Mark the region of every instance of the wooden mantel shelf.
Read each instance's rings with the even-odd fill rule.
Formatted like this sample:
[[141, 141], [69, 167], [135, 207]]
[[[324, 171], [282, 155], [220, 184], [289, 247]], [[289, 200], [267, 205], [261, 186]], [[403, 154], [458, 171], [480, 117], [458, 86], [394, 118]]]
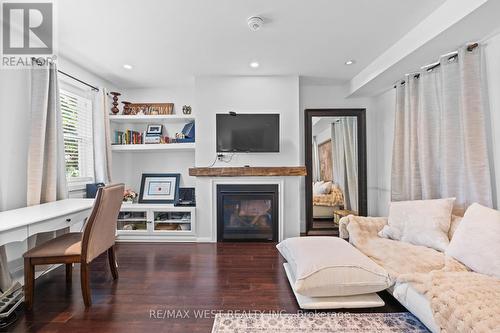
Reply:
[[204, 177], [227, 177], [250, 176], [306, 176], [306, 167], [300, 166], [298, 167], [209, 167], [189, 168], [189, 176]]

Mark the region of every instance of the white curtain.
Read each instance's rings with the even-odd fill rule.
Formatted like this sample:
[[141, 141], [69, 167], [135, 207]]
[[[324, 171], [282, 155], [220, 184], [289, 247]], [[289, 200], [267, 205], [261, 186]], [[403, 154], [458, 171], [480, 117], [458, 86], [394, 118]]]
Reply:
[[319, 155], [319, 149], [316, 136], [314, 136], [313, 139], [313, 149], [312, 153], [313, 157], [313, 181], [316, 182], [321, 180], [320, 164]]
[[[345, 166], [344, 149], [341, 130], [336, 123], [332, 123], [331, 126], [332, 148], [333, 172], [333, 181], [340, 186], [339, 187], [344, 194], [346, 189], [345, 170]], [[345, 194], [344, 197], [345, 200]], [[345, 207], [345, 201], [344, 204]]]
[[65, 170], [64, 143], [62, 128], [62, 119], [59, 96], [59, 89], [56, 64], [50, 63], [49, 65], [39, 66], [35, 64], [31, 71], [31, 120], [29, 136], [30, 140], [29, 145], [27, 179], [27, 206], [68, 198], [68, 194]]
[[358, 212], [358, 167], [357, 120], [355, 117], [345, 117], [332, 124], [332, 137], [334, 141], [333, 156], [334, 180], [339, 186], [344, 195], [344, 208], [350, 210]]
[[109, 119], [109, 97], [107, 96], [107, 92], [105, 88], [101, 88], [99, 91], [94, 93], [93, 106], [93, 124], [94, 164], [95, 180], [96, 182], [109, 183], [111, 182], [111, 167], [112, 163], [111, 140], [111, 135]]
[[440, 60], [440, 65], [429, 71], [423, 70], [418, 77], [414, 75], [406, 76], [404, 85], [397, 84], [397, 93], [392, 170], [392, 201], [457, 197], [454, 213], [462, 214], [471, 203], [476, 202], [492, 207], [492, 192], [486, 133], [484, 97], [485, 91], [482, 86], [481, 69], [481, 46], [470, 51], [465, 47], [460, 49], [457, 57], [444, 56]]

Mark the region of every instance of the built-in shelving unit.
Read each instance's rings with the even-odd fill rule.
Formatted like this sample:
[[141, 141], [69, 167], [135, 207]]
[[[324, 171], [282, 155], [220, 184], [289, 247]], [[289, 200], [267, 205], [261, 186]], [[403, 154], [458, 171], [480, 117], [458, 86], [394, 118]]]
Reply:
[[[196, 241], [195, 224], [196, 207], [176, 207], [171, 204], [155, 204], [123, 203], [116, 224], [117, 241], [144, 242], [189, 242]], [[171, 138], [177, 133], [181, 131], [185, 124], [195, 121], [195, 117], [191, 115], [174, 114], [172, 115], [109, 115], [109, 120], [112, 133], [116, 131], [124, 131], [128, 130], [143, 133], [149, 124], [163, 124], [164, 134]], [[175, 159], [177, 153], [195, 153], [196, 144], [192, 142], [178, 143], [138, 144], [114, 144], [110, 147], [114, 153], [144, 154], [155, 153], [154, 156], [142, 155], [136, 161], [164, 158]], [[148, 165], [144, 165], [144, 170], [148, 170]], [[140, 179], [141, 173], [134, 176]], [[182, 173], [182, 169], [174, 172]], [[139, 188], [133, 189], [138, 192]]]
[[176, 207], [171, 204], [151, 204], [129, 203], [123, 203], [117, 221], [117, 241], [191, 241], [195, 240], [195, 207]]
[[169, 144], [130, 144], [112, 145], [112, 151], [120, 152], [135, 151], [167, 151], [171, 150], [176, 151], [195, 151], [195, 143], [171, 143]]

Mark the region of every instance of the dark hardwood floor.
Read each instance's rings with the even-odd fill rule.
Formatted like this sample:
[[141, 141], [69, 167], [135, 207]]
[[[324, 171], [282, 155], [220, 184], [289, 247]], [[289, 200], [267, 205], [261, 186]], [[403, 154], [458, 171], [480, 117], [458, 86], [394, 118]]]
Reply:
[[[116, 246], [120, 278], [114, 284], [105, 256], [98, 258], [91, 266], [91, 284], [93, 296], [93, 306], [85, 311], [80, 291], [79, 266], [74, 267], [73, 285], [66, 286], [63, 266], [36, 280], [33, 312], [18, 311], [18, 320], [5, 330], [12, 332], [173, 332], [210, 332], [213, 321], [212, 315], [217, 311], [281, 311], [295, 314], [299, 309], [286, 279], [282, 265], [283, 261], [272, 243], [239, 243], [193, 244], [180, 243], [158, 244], [123, 243]], [[385, 291], [381, 295], [386, 302], [386, 307], [354, 310], [350, 312], [402, 312], [407, 311]]]
[[315, 230], [310, 230], [305, 234], [308, 236], [339, 236], [339, 232], [338, 227], [337, 225], [333, 223], [332, 219], [313, 219], [313, 229]]

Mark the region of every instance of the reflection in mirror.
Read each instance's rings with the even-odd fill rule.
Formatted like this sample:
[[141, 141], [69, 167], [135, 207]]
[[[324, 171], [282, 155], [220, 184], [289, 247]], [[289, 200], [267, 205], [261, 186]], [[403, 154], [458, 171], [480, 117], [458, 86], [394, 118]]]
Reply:
[[337, 214], [341, 211], [347, 213], [357, 214], [359, 193], [358, 178], [358, 148], [357, 117], [312, 117], [312, 198], [313, 228], [319, 228], [323, 225], [331, 225], [332, 221], [338, 218]]

